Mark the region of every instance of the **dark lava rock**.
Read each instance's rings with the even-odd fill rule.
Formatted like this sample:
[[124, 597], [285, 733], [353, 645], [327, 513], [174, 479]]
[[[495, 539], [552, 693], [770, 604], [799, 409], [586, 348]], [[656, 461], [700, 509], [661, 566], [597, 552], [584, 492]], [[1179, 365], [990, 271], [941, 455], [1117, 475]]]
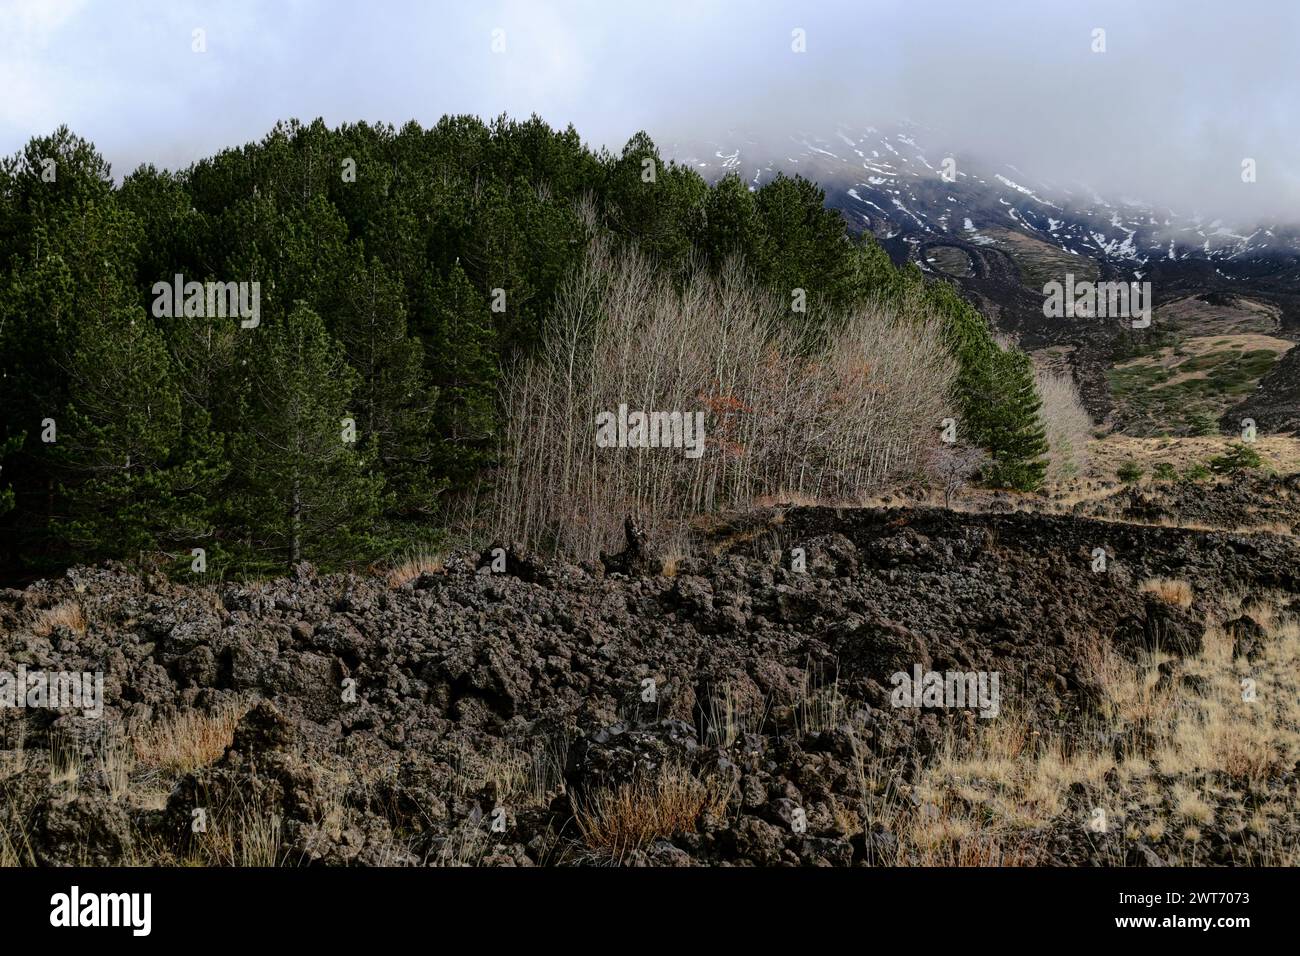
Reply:
[[[627, 859], [647, 865], [880, 865], [899, 861], [899, 837], [881, 828], [862, 832], [860, 768], [910, 767], [981, 721], [972, 711], [894, 708], [890, 677], [915, 668], [998, 672], [1004, 699], [1033, 725], [1079, 735], [1103, 692], [1087, 666], [1108, 641], [1130, 656], [1155, 645], [1177, 655], [1198, 652], [1205, 615], [1231, 616], [1217, 595], [1252, 591], [1300, 594], [1300, 545], [1281, 534], [1244, 535], [1033, 513], [961, 514], [943, 510], [798, 508], [738, 516], [666, 577], [630, 519], [623, 552], [580, 567], [546, 562], [506, 546], [505, 573], [493, 573], [491, 552], [450, 555], [441, 570], [394, 589], [379, 577], [320, 573], [300, 564], [290, 578], [211, 589], [140, 578], [111, 563], [0, 593], [0, 671], [26, 667], [104, 673], [104, 726], [127, 738], [160, 721], [245, 709], [226, 746], [158, 781], [167, 793], [164, 809], [143, 809], [115, 798], [96, 761], [100, 745], [76, 713], [28, 712], [23, 732], [0, 724], [0, 827], [30, 834], [35, 862], [115, 864], [160, 845], [180, 861], [221, 835], [272, 824], [284, 859], [324, 865], [539, 864], [609, 862], [585, 848], [576, 819], [594, 795], [680, 767], [721, 801], [680, 833], [656, 835]], [[1124, 838], [1089, 845], [1074, 824], [1032, 835], [1034, 858], [1056, 863], [1125, 859]], [[84, 770], [75, 793], [49, 773], [51, 730], [80, 753]], [[1186, 579], [1198, 597], [1189, 611], [1142, 593], [1139, 582], [1156, 576]], [[88, 621], [84, 633], [50, 633], [38, 625], [47, 608], [77, 603]], [[1250, 659], [1265, 638], [1257, 622], [1239, 614], [1229, 625], [1238, 655]], [[1113, 556], [1112, 573], [1092, 573], [1087, 557], [1099, 546]], [[797, 571], [789, 559], [793, 547], [805, 548], [806, 570]], [[27, 770], [10, 760], [21, 732]], [[205, 816], [208, 837], [193, 828]]]

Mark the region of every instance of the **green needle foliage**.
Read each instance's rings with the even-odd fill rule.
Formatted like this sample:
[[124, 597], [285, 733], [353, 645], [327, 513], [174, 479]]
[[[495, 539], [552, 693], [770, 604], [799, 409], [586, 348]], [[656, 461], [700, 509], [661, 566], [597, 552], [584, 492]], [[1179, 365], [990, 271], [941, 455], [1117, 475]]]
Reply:
[[262, 331], [256, 347], [249, 350], [247, 396], [241, 406], [241, 426], [231, 441], [234, 484], [239, 493], [229, 502], [232, 523], [251, 552], [280, 566], [311, 558], [327, 564], [350, 558], [372, 557], [375, 544], [371, 530], [386, 503], [383, 477], [374, 466], [375, 453], [346, 438], [359, 378], [316, 314], [300, 302], [287, 317]]

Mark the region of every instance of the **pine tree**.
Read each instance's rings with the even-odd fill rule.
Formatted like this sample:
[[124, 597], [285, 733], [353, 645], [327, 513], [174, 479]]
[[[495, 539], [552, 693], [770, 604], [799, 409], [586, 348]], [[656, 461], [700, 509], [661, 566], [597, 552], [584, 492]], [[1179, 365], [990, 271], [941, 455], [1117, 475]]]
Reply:
[[755, 207], [761, 220], [763, 236], [760, 256], [755, 264], [760, 279], [787, 300], [795, 289], [806, 290], [806, 321], [815, 330], [836, 311], [854, 303], [858, 290], [854, 282], [856, 273], [852, 248], [845, 234], [845, 223], [839, 214], [824, 207], [824, 191], [806, 179], [780, 174], [756, 192]]
[[347, 364], [341, 347], [330, 337], [318, 315], [300, 302], [286, 318], [259, 326], [255, 344], [248, 346], [249, 392], [243, 405], [242, 426], [233, 439], [232, 458], [235, 470], [231, 509], [257, 561], [278, 560], [291, 566], [306, 558], [326, 563], [365, 560], [377, 545], [373, 523], [387, 503], [382, 476], [371, 471], [372, 455], [348, 438], [346, 419], [356, 418], [352, 399], [358, 376]]
[[62, 418], [73, 397], [69, 374], [86, 323], [104, 323], [137, 304], [134, 285], [135, 259], [143, 234], [133, 215], [117, 208], [109, 166], [90, 144], [61, 127], [52, 136], [33, 138], [21, 152], [0, 162], [0, 393], [0, 442], [11, 449], [5, 460], [5, 480], [12, 493], [13, 512], [6, 516], [3, 539], [10, 557], [27, 564], [54, 564], [55, 516], [64, 513], [58, 495], [60, 452], [54, 444], [41, 441], [42, 421]]
[[685, 266], [691, 251], [691, 237], [698, 233], [702, 221], [703, 203], [709, 188], [695, 171], [672, 162], [664, 162], [651, 138], [644, 132], [638, 132], [627, 142], [619, 158], [608, 158], [604, 192], [607, 218], [617, 233], [632, 240], [663, 269], [675, 274]]
[[1037, 395], [1032, 366], [1028, 356], [1018, 350], [999, 348], [979, 319], [964, 315], [949, 319], [949, 339], [959, 363], [955, 397], [959, 408], [961, 434], [965, 442], [980, 446], [989, 452], [992, 461], [981, 476], [986, 484], [1026, 491], [1037, 489], [1045, 474], [1047, 445], [1045, 429], [1037, 418], [1041, 402]]
[[739, 255], [753, 268], [757, 268], [763, 236], [763, 227], [754, 199], [754, 194], [736, 174], [732, 173], [725, 176], [714, 185], [705, 200], [703, 221], [698, 242], [701, 251], [713, 267], [720, 267], [731, 255]]
[[184, 434], [181, 403], [161, 337], [144, 313], [124, 310], [104, 319], [87, 321], [80, 329], [69, 372], [71, 400], [57, 422], [57, 439], [51, 446], [62, 506], [55, 522], [56, 534], [74, 548], [79, 560], [198, 544], [212, 534], [210, 504], [222, 467], [219, 445], [208, 437]]
[[355, 259], [345, 275], [331, 325], [358, 377], [354, 404], [363, 447], [371, 448], [393, 494], [395, 514], [406, 518], [431, 515], [444, 482], [434, 478], [437, 438], [434, 412], [438, 391], [430, 385], [421, 342], [407, 335], [407, 320], [401, 285], [377, 260], [365, 263]]
[[893, 272], [895, 279], [883, 286], [887, 294], [916, 304], [922, 310], [942, 317], [947, 346], [959, 364], [954, 397], [958, 412], [961, 441], [987, 450], [990, 459], [980, 478], [989, 485], [1027, 491], [1038, 488], [1046, 472], [1047, 438], [1037, 413], [1040, 407], [1031, 360], [1021, 350], [999, 347], [983, 316], [946, 282], [928, 279], [912, 264]]
[[429, 294], [429, 308], [424, 320], [427, 355], [438, 393], [435, 417], [439, 438], [437, 472], [457, 488], [465, 487], [493, 460], [498, 432], [497, 387], [499, 373], [495, 335], [488, 305], [459, 266], [453, 266], [446, 278], [432, 284]]

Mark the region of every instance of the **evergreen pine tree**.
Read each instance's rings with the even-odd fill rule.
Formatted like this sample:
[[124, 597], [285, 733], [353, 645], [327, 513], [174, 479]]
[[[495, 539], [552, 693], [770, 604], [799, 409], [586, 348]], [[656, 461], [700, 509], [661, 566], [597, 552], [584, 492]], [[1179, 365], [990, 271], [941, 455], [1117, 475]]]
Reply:
[[232, 440], [232, 460], [235, 471], [231, 506], [242, 533], [258, 561], [276, 560], [291, 567], [304, 558], [326, 563], [364, 560], [376, 547], [375, 520], [387, 503], [382, 477], [371, 470], [373, 455], [358, 442], [347, 441], [345, 419], [356, 418], [352, 403], [357, 376], [315, 312], [299, 302], [284, 320], [264, 322], [248, 352], [249, 392], [244, 401], [241, 427]]
[[57, 441], [51, 445], [62, 505], [54, 529], [81, 560], [198, 544], [211, 534], [210, 504], [221, 469], [220, 447], [205, 436], [188, 436], [183, 432], [181, 403], [161, 337], [144, 313], [123, 310], [101, 320], [88, 320], [81, 326], [69, 371], [69, 405], [57, 421]]
[[438, 392], [430, 384], [421, 341], [407, 335], [407, 320], [401, 285], [376, 259], [368, 263], [354, 260], [345, 276], [331, 326], [358, 377], [354, 404], [363, 447], [372, 448], [378, 465], [394, 495], [393, 507], [399, 517], [431, 516], [444, 483], [434, 477], [437, 435], [434, 411]]
[[438, 429], [437, 472], [457, 488], [467, 486], [493, 459], [498, 431], [497, 389], [498, 373], [496, 341], [489, 307], [458, 264], [451, 269], [446, 278], [433, 284], [429, 296], [429, 313], [425, 319], [427, 354], [438, 395], [434, 418]]

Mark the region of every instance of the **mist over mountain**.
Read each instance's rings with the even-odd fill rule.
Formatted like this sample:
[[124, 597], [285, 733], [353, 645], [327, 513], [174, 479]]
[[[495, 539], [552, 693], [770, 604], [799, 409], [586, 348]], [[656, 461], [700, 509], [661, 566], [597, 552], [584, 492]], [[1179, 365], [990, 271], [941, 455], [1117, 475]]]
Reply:
[[[573, 124], [590, 143], [620, 149], [634, 131], [645, 128], [658, 142], [726, 142], [729, 129], [774, 142], [804, 131], [830, 137], [838, 126], [885, 128], [903, 118], [942, 132], [953, 157], [1015, 165], [1041, 181], [1084, 184], [1104, 196], [1166, 207], [1181, 217], [1221, 220], [1245, 236], [1258, 224], [1300, 219], [1300, 133], [1293, 122], [1300, 67], [1291, 48], [1300, 29], [1300, 9], [1262, 0], [1225, 4], [1155, 0], [1137, 4], [1106, 0], [1072, 5], [1010, 0], [993, 5], [937, 0], [921, 8], [901, 0], [700, 4], [676, 0], [628, 10], [581, 2], [452, 4], [392, 2], [385, 17], [365, 17], [343, 0], [265, 8], [247, 0], [214, 5], [195, 1], [139, 3], [135, 18], [83, 0], [14, 0], [0, 9], [0, 79], [10, 94], [0, 102], [0, 152], [7, 154], [63, 123], [98, 144], [119, 178], [146, 160], [179, 169], [232, 143], [254, 140], [282, 118], [433, 123], [443, 114], [541, 116], [554, 127]], [[1241, 162], [1256, 160], [1256, 182], [1241, 181]], [[194, 30], [204, 30], [204, 52], [192, 50]]]
[[[1029, 177], [1095, 191], [1112, 200], [1166, 207], [1177, 217], [1219, 219], [1246, 233], [1263, 222], [1300, 221], [1299, 141], [1288, 103], [1300, 80], [1300, 68], [1289, 49], [1300, 26], [1298, 11], [1251, 1], [1231, 11], [1205, 3], [1172, 3], [1057, 5], [1012, 2], [993, 5], [935, 4], [923, 17], [899, 4], [872, 4], [867, 11], [796, 19], [804, 30], [807, 53], [756, 61], [743, 82], [700, 83], [690, 95], [691, 107], [650, 128], [662, 138], [680, 143], [728, 142], [728, 130], [764, 144], [873, 126], [887, 130], [903, 121], [937, 133], [944, 154], [972, 162], [1015, 164]], [[1255, 160], [1255, 182], [1243, 182], [1242, 162]]]
[[840, 122], [818, 132], [758, 133], [732, 129], [713, 141], [665, 144], [669, 153], [708, 179], [735, 174], [754, 189], [780, 174], [799, 175], [822, 185], [829, 205], [840, 210], [855, 230], [873, 233], [879, 240], [913, 245], [947, 236], [982, 246], [996, 244], [998, 231], [1010, 229], [1035, 236], [1071, 255], [1098, 258], [1136, 276], [1155, 259], [1174, 262], [1191, 258], [1255, 263], [1293, 256], [1300, 250], [1300, 230], [1293, 210], [1283, 206], [1262, 217], [1215, 217], [1115, 194], [1104, 195], [1089, 184], [1046, 175], [1008, 155], [982, 155], [957, 147], [950, 134], [908, 121], [879, 126]]

